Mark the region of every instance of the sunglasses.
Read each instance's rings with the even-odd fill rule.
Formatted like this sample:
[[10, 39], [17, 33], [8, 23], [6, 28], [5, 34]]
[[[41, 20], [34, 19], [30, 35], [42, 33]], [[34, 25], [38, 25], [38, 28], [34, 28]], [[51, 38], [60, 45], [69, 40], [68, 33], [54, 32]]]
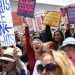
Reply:
[[41, 43], [34, 43], [31, 45], [41, 45]]
[[0, 60], [0, 63], [3, 64], [8, 64], [9, 62], [10, 61]]
[[41, 64], [38, 65], [37, 68], [38, 73], [41, 73], [45, 68], [46, 72], [51, 71], [55, 71], [58, 66], [57, 64], [49, 63], [51, 64], [47, 64], [44, 66]]

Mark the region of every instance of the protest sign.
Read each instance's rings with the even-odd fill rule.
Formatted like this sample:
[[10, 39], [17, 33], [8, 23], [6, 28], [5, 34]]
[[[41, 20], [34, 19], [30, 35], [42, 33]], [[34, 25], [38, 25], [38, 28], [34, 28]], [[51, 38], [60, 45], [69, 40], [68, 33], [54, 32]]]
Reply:
[[15, 26], [22, 26], [23, 22], [23, 17], [18, 15], [17, 14], [16, 12], [12, 12], [12, 18], [14, 27]]
[[43, 25], [42, 20], [42, 16], [36, 16], [35, 18], [35, 22], [37, 29], [37, 31], [42, 31], [42, 27]]
[[16, 44], [15, 43], [14, 29], [13, 26], [11, 14], [11, 10], [10, 1], [8, 0], [0, 0], [0, 40], [1, 46], [8, 46]]
[[67, 9], [68, 21], [70, 24], [75, 24], [75, 7], [68, 7]]
[[18, 13], [17, 11], [18, 15], [20, 15], [26, 17], [34, 17], [34, 11], [36, 0], [19, 0], [18, 9]]
[[59, 26], [60, 20], [60, 12], [53, 11], [49, 11], [44, 17], [43, 22], [45, 25], [53, 26], [56, 27], [54, 26]]

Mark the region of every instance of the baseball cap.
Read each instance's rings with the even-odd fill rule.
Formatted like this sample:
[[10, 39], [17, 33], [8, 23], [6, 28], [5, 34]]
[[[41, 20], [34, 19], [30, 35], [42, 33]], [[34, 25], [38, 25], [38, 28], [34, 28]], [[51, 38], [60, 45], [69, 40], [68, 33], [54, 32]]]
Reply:
[[68, 45], [75, 45], [75, 38], [71, 37], [69, 37], [65, 39], [62, 44], [60, 48], [63, 48]]

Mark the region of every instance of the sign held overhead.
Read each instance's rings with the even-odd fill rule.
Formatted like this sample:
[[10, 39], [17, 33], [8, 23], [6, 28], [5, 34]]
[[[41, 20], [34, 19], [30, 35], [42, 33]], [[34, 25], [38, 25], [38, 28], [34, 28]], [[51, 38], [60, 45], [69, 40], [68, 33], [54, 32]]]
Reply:
[[10, 46], [15, 44], [15, 40], [14, 31], [12, 19], [11, 12], [11, 7], [10, 9], [11, 5], [10, 7], [10, 1], [8, 0], [0, 0], [0, 40], [1, 46]]
[[26, 17], [34, 17], [34, 12], [36, 1], [37, 0], [19, 0], [18, 9], [18, 13], [17, 11], [18, 15], [20, 15]]

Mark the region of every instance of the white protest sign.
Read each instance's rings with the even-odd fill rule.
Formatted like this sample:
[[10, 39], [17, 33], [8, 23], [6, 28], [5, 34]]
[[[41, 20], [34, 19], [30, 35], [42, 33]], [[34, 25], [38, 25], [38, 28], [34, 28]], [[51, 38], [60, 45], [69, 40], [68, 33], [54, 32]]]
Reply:
[[11, 11], [10, 1], [8, 0], [0, 0], [0, 40], [1, 46], [7, 46], [14, 45], [15, 44], [15, 40], [14, 31], [12, 20]]

